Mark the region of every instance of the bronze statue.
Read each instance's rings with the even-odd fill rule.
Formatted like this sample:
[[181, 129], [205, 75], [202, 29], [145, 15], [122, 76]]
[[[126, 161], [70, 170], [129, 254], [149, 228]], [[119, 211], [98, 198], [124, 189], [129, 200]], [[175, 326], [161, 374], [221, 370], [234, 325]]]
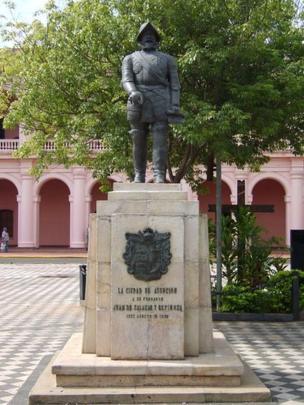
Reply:
[[122, 83], [123, 87], [129, 95], [127, 106], [127, 117], [130, 123], [131, 129], [130, 133], [133, 139], [133, 154], [135, 174], [134, 182], [145, 183], [145, 178], [147, 155], [147, 136], [150, 128], [153, 139], [153, 174], [155, 183], [164, 183], [166, 178], [166, 172], [168, 152], [168, 124], [182, 122], [184, 116], [179, 112], [180, 86], [175, 58], [157, 50], [160, 39], [160, 35], [150, 22], [141, 25], [137, 39], [141, 49], [125, 57], [122, 66]]

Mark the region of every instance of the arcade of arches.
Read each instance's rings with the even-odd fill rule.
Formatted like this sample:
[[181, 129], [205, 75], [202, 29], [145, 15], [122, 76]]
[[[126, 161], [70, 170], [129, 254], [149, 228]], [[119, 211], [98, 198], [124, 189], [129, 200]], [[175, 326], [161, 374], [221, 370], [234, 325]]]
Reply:
[[78, 176], [77, 180], [81, 180], [82, 188], [75, 180], [71, 187], [62, 179], [49, 177], [34, 189], [34, 178], [23, 175], [19, 192], [12, 181], [0, 178], [0, 230], [7, 226], [10, 237], [10, 246], [29, 247], [86, 247], [88, 216], [90, 212], [96, 212], [96, 200], [107, 200], [107, 193], [101, 192], [99, 183], [95, 181], [89, 189], [89, 195], [85, 197], [85, 190], [86, 178]]
[[[282, 241], [282, 245], [285, 245], [286, 227], [285, 190], [278, 181], [271, 179], [263, 179], [255, 185], [252, 191], [252, 204], [259, 205], [273, 205], [274, 209], [274, 212], [256, 213], [257, 223], [260, 226], [264, 229], [263, 236], [266, 240], [272, 237], [278, 237]], [[208, 217], [213, 220], [215, 220], [215, 212], [208, 212], [209, 205], [215, 205], [215, 182], [203, 182], [202, 192], [198, 196], [200, 204], [200, 211], [203, 213], [208, 213]], [[222, 185], [222, 204], [231, 204], [231, 195], [232, 193], [228, 185], [223, 180]]]
[[[54, 246], [86, 247], [88, 220], [89, 212], [96, 212], [96, 201], [107, 199], [107, 193], [102, 193], [99, 189], [99, 184], [88, 176], [86, 172], [78, 168], [70, 178], [46, 176], [38, 185], [33, 178], [24, 174], [19, 180], [14, 183], [6, 178], [0, 178], [0, 229], [4, 226], [9, 228], [11, 246], [27, 247]], [[299, 179], [295, 176], [291, 180], [291, 185], [287, 192], [280, 182], [271, 178], [264, 178], [254, 182], [255, 177], [247, 179], [246, 188], [251, 194], [246, 196], [246, 204], [273, 204], [275, 213], [256, 213], [258, 223], [268, 230], [266, 237], [279, 236], [288, 242], [289, 228], [297, 229], [301, 227], [299, 217], [300, 208], [302, 203], [299, 190], [299, 199], [291, 198], [299, 189]], [[208, 204], [215, 204], [215, 184], [205, 182], [204, 191], [198, 195], [201, 212], [208, 212]], [[231, 184], [237, 183], [231, 180], [223, 183], [222, 190], [223, 204], [236, 204], [236, 188], [231, 190]], [[214, 213], [207, 214], [214, 219]], [[253, 184], [252, 190], [248, 187]]]

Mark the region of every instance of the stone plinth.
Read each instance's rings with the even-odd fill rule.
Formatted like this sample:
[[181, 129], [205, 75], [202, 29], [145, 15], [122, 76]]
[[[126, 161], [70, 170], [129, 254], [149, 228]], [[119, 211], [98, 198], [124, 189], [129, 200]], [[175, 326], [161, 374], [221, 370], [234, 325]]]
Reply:
[[199, 216], [198, 201], [187, 201], [187, 193], [183, 192], [180, 185], [154, 184], [116, 184], [107, 201], [98, 201], [96, 214], [91, 216], [89, 235], [88, 270], [86, 290], [84, 333], [74, 335], [37, 382], [30, 396], [30, 404], [47, 404], [156, 403], [264, 401], [269, 399], [270, 392], [240, 360], [220, 333], [212, 331], [207, 216]]
[[[91, 219], [90, 231], [95, 242], [90, 245], [89, 257], [90, 261], [87, 295], [96, 297], [95, 306], [92, 298], [88, 298], [83, 345], [83, 353], [95, 353], [99, 356], [108, 356], [114, 359], [181, 359], [188, 355], [197, 356], [201, 353], [207, 353], [213, 351], [208, 253], [207, 217], [199, 217], [198, 201], [187, 201], [187, 193], [182, 191], [179, 184], [114, 184], [114, 191], [109, 193], [109, 201], [98, 201], [97, 206], [97, 215]], [[127, 243], [126, 234], [130, 233], [134, 235], [148, 228], [161, 234], [170, 233], [170, 252], [172, 257], [166, 273], [160, 279], [151, 281], [139, 280], [127, 272], [127, 266], [123, 258]], [[95, 319], [91, 318], [95, 309]]]

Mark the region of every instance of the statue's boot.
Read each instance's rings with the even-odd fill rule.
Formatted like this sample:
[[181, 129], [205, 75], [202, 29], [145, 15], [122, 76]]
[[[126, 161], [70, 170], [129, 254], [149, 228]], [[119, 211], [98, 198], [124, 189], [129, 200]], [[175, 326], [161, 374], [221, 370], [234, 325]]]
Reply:
[[135, 171], [134, 182], [135, 183], [145, 183], [145, 174], [140, 171]]
[[153, 174], [154, 180], [154, 182], [157, 183], [165, 183], [166, 181], [166, 174], [165, 172], [155, 171], [154, 172], [154, 176]]
[[147, 139], [146, 130], [139, 128], [141, 129], [133, 129], [129, 132], [132, 136], [133, 142], [133, 154], [134, 170], [135, 174], [134, 181], [136, 183], [144, 183], [145, 181], [146, 168], [147, 156]]
[[168, 153], [168, 124], [165, 122], [159, 122], [152, 125], [153, 147], [153, 175], [155, 183], [165, 183], [166, 179], [166, 172]]

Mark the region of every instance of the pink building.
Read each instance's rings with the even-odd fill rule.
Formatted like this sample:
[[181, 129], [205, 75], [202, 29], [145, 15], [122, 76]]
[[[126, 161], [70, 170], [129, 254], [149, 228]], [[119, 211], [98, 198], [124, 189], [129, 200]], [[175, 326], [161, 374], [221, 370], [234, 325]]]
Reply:
[[[88, 219], [89, 213], [95, 212], [97, 199], [107, 199], [107, 194], [99, 192], [99, 185], [88, 170], [81, 167], [73, 167], [67, 170], [61, 166], [51, 166], [37, 182], [28, 172], [34, 162], [32, 158], [21, 160], [14, 157], [13, 152], [18, 149], [19, 145], [23, 140], [22, 134], [17, 130], [0, 131], [0, 230], [4, 226], [8, 227], [11, 238], [10, 245], [30, 248], [44, 246], [65, 246], [73, 248], [86, 248]], [[246, 194], [245, 199], [247, 204], [272, 204], [274, 208], [274, 213], [260, 213], [256, 214], [260, 224], [267, 229], [267, 236], [281, 236], [284, 243], [289, 244], [289, 235], [290, 229], [304, 229], [303, 200], [304, 168], [304, 158], [295, 156], [288, 152], [279, 152], [271, 155], [271, 159], [269, 163], [263, 166], [259, 174], [229, 166], [223, 166], [223, 203], [228, 204], [237, 204], [237, 180], [245, 180], [246, 188]], [[208, 185], [210, 192], [206, 195], [197, 197], [185, 183], [185, 187], [193, 199], [199, 198], [202, 212], [208, 212], [208, 205], [215, 203], [214, 184]], [[101, 145], [95, 141], [91, 145], [92, 151], [100, 149]], [[112, 175], [111, 181], [124, 181], [122, 177], [118, 175]], [[53, 146], [50, 141], [45, 148], [50, 150]]]

